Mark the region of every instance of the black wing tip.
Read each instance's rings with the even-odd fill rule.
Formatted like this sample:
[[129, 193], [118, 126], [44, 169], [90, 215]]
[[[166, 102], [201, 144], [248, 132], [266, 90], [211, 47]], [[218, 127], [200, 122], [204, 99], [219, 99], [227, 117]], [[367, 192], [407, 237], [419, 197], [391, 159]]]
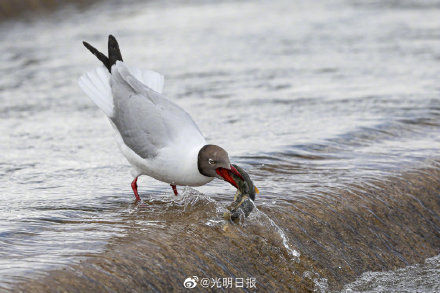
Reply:
[[113, 35], [110, 34], [108, 38], [108, 56], [110, 64], [110, 66], [114, 65], [117, 61], [123, 61], [119, 46], [119, 45], [116, 39]]
[[94, 47], [87, 42], [85, 41], [82, 42], [82, 43], [89, 51], [94, 49]]
[[119, 45], [116, 39], [113, 35], [109, 35], [108, 38], [108, 49], [111, 50], [118, 51], [119, 49]]
[[87, 42], [85, 41], [82, 42], [85, 47], [100, 60], [109, 71], [111, 74], [111, 67], [118, 61], [123, 61], [121, 53], [119, 47], [119, 45], [115, 37], [111, 34], [108, 37], [108, 57], [104, 55], [104, 54], [100, 52], [94, 47]]
[[82, 42], [86, 49], [96, 56], [97, 57], [102, 61], [100, 56], [98, 55], [104, 55], [97, 50], [97, 49], [87, 42], [85, 41]]
[[[94, 47], [87, 42], [85, 41], [82, 42], [85, 47], [93, 54], [101, 60], [100, 58], [103, 58], [99, 55], [104, 55], [100, 52]], [[104, 56], [105, 58], [105, 55]]]
[[110, 72], [111, 72], [111, 68], [109, 60], [107, 56], [100, 52], [94, 47], [87, 42], [86, 41], [82, 41], [83, 45], [94, 55], [100, 60], [109, 71]]

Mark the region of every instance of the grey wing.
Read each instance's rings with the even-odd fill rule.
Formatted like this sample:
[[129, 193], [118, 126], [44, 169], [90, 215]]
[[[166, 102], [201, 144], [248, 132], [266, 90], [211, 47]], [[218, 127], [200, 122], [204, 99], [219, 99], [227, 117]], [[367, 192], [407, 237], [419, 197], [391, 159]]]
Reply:
[[198, 128], [189, 115], [181, 108], [165, 98], [160, 94], [150, 89], [130, 75], [119, 63], [119, 70], [112, 70], [112, 81], [111, 85], [114, 102], [114, 117], [111, 118], [119, 131], [124, 142], [128, 146], [137, 154], [143, 158], [151, 158], [157, 155], [158, 151], [162, 148], [170, 144], [182, 133], [186, 135], [203, 137]]
[[137, 95], [132, 95], [130, 98], [115, 104], [115, 112], [114, 117], [111, 118], [118, 130], [125, 144], [142, 158], [151, 158], [157, 155], [158, 150], [169, 143], [169, 136], [168, 131], [163, 123], [159, 112], [155, 109], [155, 105], [146, 101], [144, 97]]

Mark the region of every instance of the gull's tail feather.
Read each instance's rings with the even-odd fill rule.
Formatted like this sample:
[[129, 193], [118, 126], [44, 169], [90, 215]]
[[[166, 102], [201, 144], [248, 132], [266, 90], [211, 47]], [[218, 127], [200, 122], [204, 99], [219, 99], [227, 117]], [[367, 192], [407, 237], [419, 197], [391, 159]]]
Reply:
[[115, 63], [116, 65], [116, 61], [123, 61], [122, 57], [117, 40], [116, 39], [113, 35], [109, 35], [108, 40], [108, 57], [88, 43], [84, 41], [83, 40], [83, 45], [93, 54], [101, 61], [111, 74], [111, 68]]
[[89, 97], [110, 119], [113, 115], [113, 111], [114, 107], [112, 93], [110, 85], [110, 75], [102, 65], [94, 70], [82, 75], [79, 80], [79, 85], [81, 88]]

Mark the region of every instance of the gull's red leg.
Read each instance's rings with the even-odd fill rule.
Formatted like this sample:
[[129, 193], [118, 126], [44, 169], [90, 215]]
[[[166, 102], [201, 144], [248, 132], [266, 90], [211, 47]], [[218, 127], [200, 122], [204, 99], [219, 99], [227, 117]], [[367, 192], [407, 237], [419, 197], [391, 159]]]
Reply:
[[131, 186], [132, 188], [136, 198], [136, 201], [140, 201], [140, 199], [137, 188], [138, 187], [137, 185], [137, 181], [138, 177], [137, 177], [132, 181]]
[[172, 188], [175, 195], [176, 196], [178, 196], [178, 192], [176, 186], [177, 185], [174, 185], [170, 184]]

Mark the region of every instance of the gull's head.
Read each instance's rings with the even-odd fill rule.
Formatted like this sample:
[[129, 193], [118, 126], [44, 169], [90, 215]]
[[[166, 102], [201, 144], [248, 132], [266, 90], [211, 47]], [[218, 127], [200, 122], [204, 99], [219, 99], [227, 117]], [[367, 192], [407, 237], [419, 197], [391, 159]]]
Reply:
[[237, 188], [237, 184], [233, 179], [230, 174], [233, 173], [240, 177], [242, 177], [240, 173], [231, 165], [228, 154], [224, 149], [216, 145], [204, 145], [200, 150], [198, 154], [198, 168], [200, 173], [205, 176], [210, 177], [215, 177], [226, 181], [230, 183]]

